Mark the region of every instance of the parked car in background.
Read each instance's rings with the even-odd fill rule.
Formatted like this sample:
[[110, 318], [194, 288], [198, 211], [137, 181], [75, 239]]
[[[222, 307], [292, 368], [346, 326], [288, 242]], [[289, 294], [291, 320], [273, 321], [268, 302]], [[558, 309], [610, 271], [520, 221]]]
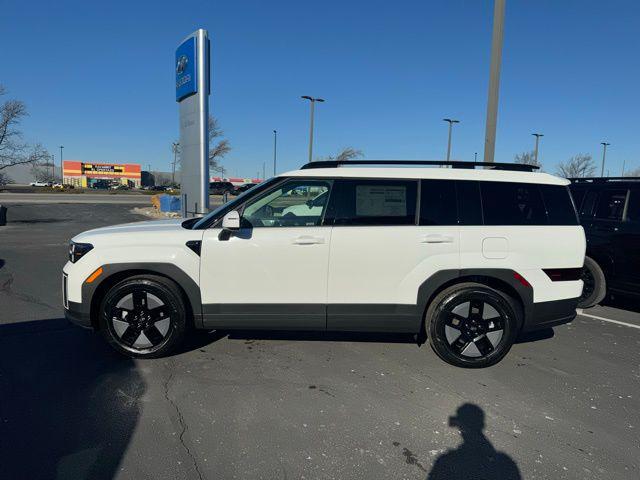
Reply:
[[594, 306], [603, 300], [608, 293], [616, 293], [640, 297], [640, 177], [573, 178], [570, 188], [587, 240], [587, 249], [583, 273], [584, 289], [578, 305], [583, 308]]
[[258, 184], [256, 183], [246, 183], [244, 184], [239, 186], [235, 188], [235, 190], [231, 193], [234, 195], [238, 195], [248, 190]]
[[35, 182], [31, 182], [29, 185], [33, 187], [50, 187], [52, 184], [49, 182], [45, 182], [33, 181]]
[[231, 182], [225, 181], [216, 181], [214, 182], [210, 182], [209, 191], [211, 195], [224, 195], [225, 193], [232, 194], [235, 192], [236, 188]]

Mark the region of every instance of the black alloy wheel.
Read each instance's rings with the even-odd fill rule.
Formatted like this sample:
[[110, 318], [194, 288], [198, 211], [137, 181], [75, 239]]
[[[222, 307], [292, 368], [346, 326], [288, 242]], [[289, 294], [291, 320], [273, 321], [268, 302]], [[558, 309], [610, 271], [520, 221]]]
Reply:
[[475, 368], [490, 366], [500, 361], [508, 352], [515, 340], [519, 323], [519, 307], [514, 300], [501, 292], [481, 284], [465, 283], [449, 287], [435, 297], [428, 309], [426, 317], [428, 334], [432, 348], [444, 361], [457, 366]]
[[101, 310], [101, 329], [107, 340], [116, 350], [133, 357], [144, 358], [160, 357], [172, 351], [184, 336], [186, 323], [185, 307], [180, 291], [172, 282], [162, 277], [150, 276], [136, 276], [122, 281], [110, 289], [103, 300]]

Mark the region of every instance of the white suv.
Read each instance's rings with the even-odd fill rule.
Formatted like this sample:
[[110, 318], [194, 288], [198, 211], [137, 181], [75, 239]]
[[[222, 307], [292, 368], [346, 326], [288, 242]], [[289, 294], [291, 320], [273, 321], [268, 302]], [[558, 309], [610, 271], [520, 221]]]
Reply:
[[[571, 322], [582, 287], [581, 275], [586, 241], [567, 186], [570, 182], [544, 173], [534, 173], [530, 166], [498, 163], [357, 161], [353, 162], [315, 162], [262, 183], [202, 218], [135, 223], [91, 230], [72, 238], [69, 261], [64, 268], [63, 282], [65, 314], [73, 322], [102, 331], [109, 343], [122, 353], [137, 357], [160, 357], [175, 348], [190, 327], [205, 329], [267, 329], [388, 332], [409, 332], [428, 339], [435, 352], [448, 363], [465, 367], [481, 367], [495, 364], [507, 353], [520, 332]], [[428, 165], [445, 165], [452, 168], [424, 168]]]

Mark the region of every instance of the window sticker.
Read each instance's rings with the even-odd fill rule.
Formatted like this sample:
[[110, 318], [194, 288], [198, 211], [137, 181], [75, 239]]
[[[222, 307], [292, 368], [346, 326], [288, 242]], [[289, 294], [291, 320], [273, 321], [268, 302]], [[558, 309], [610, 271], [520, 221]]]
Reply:
[[407, 215], [406, 186], [356, 185], [356, 216], [364, 216], [369, 217], [373, 216], [384, 217], [403, 217]]

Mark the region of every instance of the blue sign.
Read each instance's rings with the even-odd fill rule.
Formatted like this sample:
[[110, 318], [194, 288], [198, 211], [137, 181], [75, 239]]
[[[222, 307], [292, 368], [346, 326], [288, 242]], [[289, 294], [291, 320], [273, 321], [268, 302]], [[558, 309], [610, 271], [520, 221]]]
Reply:
[[179, 46], [176, 51], [176, 101], [180, 101], [189, 96], [197, 92], [197, 70], [196, 63], [197, 59], [196, 46], [196, 37], [190, 37]]

